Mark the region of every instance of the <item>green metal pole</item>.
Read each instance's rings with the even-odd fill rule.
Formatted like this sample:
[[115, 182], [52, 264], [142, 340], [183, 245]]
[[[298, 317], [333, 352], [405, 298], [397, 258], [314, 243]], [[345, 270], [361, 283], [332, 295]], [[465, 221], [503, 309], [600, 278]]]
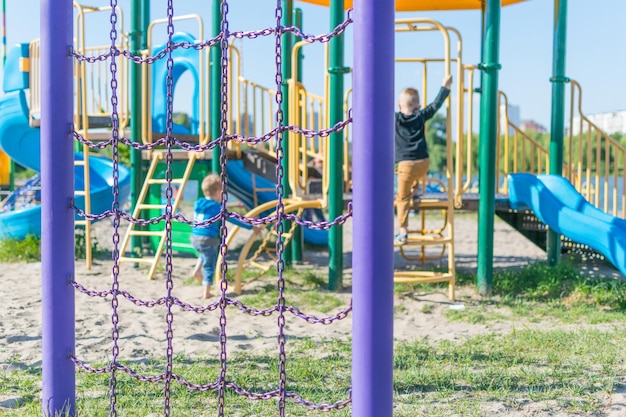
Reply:
[[[565, 76], [566, 51], [567, 7], [567, 0], [554, 0], [554, 7], [553, 64], [552, 89], [551, 133], [550, 148], [550, 174], [557, 175], [562, 175], [563, 157], [564, 121], [565, 117], [565, 83], [570, 81]], [[553, 230], [549, 228], [547, 238], [547, 251], [549, 264], [554, 266], [559, 263], [561, 251], [561, 242], [560, 235]]]
[[492, 289], [494, 237], [495, 192], [496, 158], [498, 87], [499, 54], [500, 20], [501, 0], [486, 0], [486, 9], [484, 39], [484, 59], [480, 66], [482, 73], [481, 80], [482, 92], [481, 97], [479, 155], [479, 176], [480, 192], [478, 212], [478, 228], [477, 282], [479, 293], [484, 296], [489, 295]]
[[[302, 261], [303, 257], [303, 233], [302, 228], [298, 226], [295, 228], [291, 246], [292, 250], [292, 257], [294, 261]], [[302, 47], [298, 51], [297, 57], [298, 63], [297, 74], [292, 74], [295, 78], [297, 82], [302, 82], [303, 76], [302, 66], [303, 62], [303, 56]], [[294, 25], [302, 30], [303, 26], [303, 14], [301, 8], [295, 8], [293, 14], [293, 19]], [[296, 37], [294, 40], [294, 44], [300, 41], [301, 37]]]
[[486, 11], [486, 5], [485, 1], [482, 1], [481, 4], [481, 49], [480, 62], [484, 62], [484, 54], [485, 34]]
[[[282, 42], [282, 51], [281, 70], [283, 83], [281, 87], [282, 95], [282, 102], [283, 124], [289, 124], [289, 88], [288, 81], [291, 77], [291, 66], [292, 64], [291, 55], [293, 47], [293, 38], [292, 34], [288, 33], [282, 35], [281, 44]], [[283, 171], [282, 184], [285, 196], [290, 196], [292, 191], [289, 185], [289, 179], [287, 174], [289, 171], [289, 162], [288, 158], [290, 145], [288, 139], [288, 135], [284, 133], [283, 140], [283, 154], [282, 165]], [[282, 0], [282, 7], [283, 11], [281, 23], [282, 26], [293, 26], [293, 0]], [[285, 248], [283, 259], [286, 264], [291, 264], [292, 258], [292, 244]], [[291, 224], [285, 221], [284, 229], [289, 230]]]
[[[142, 82], [141, 65], [133, 62], [130, 62], [130, 80], [131, 90], [130, 111], [132, 116], [131, 123], [131, 141], [140, 143], [142, 140], [141, 118], [142, 112]], [[142, 24], [142, 0], [132, 0], [131, 7], [131, 26], [130, 47], [132, 55], [137, 55], [140, 53], [144, 27]], [[137, 204], [143, 180], [142, 171], [142, 159], [140, 150], [130, 149], [131, 179], [130, 200], [133, 206], [130, 211], [133, 212]], [[131, 256], [136, 257], [141, 257], [141, 239], [138, 235], [131, 238]]]
[[[302, 48], [300, 48], [297, 55], [298, 63], [298, 70], [295, 76], [298, 82], [302, 82], [303, 78], [303, 62], [304, 56]], [[297, 28], [303, 29], [303, 10], [297, 7], [294, 11], [294, 23]], [[296, 37], [295, 42], [299, 42], [303, 39], [300, 37]]]
[[146, 50], [148, 46], [147, 43], [147, 31], [151, 21], [150, 16], [150, 0], [143, 0], [142, 5], [141, 21], [141, 25], [143, 33], [141, 40], [141, 48]]
[[[222, 52], [220, 42], [211, 48], [210, 55], [210, 124], [211, 140], [218, 138], [221, 133], [221, 90], [222, 72], [221, 68]], [[222, 22], [221, 0], [213, 0], [212, 33], [212, 38], [220, 35]], [[221, 170], [220, 158], [221, 150], [218, 146], [213, 149], [211, 169], [215, 173], [219, 173]]]
[[[328, 67], [330, 88], [329, 96], [330, 116], [329, 125], [332, 126], [344, 119], [343, 108], [344, 82], [344, 41], [343, 36], [336, 36], [329, 41], [329, 61], [330, 69]], [[343, 132], [335, 132], [330, 135], [329, 160], [324, 162], [329, 164], [330, 179], [329, 184], [329, 220], [334, 220], [343, 213], [343, 190], [344, 186], [343, 179]], [[336, 225], [329, 230], [329, 290], [338, 290], [342, 289], [343, 261], [343, 249], [342, 226]], [[344, 0], [332, 0], [330, 7], [330, 25], [331, 31], [344, 21]]]

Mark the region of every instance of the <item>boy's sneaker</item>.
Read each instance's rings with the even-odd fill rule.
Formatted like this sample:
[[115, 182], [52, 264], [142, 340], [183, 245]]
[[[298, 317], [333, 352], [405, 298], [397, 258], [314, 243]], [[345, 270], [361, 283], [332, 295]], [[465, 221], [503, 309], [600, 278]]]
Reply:
[[407, 243], [408, 239], [408, 238], [407, 234], [397, 234], [394, 239], [394, 243], [399, 245], [403, 245]]

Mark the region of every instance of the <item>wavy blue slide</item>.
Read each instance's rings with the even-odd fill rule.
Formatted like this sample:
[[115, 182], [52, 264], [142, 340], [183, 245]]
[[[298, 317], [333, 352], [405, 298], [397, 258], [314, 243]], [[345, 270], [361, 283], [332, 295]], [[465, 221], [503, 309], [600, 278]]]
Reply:
[[[227, 166], [228, 182], [228, 191], [240, 200], [249, 209], [254, 208], [253, 198], [252, 175], [255, 175], [255, 182], [257, 187], [274, 189], [276, 184], [266, 179], [252, 173], [244, 168], [243, 161], [238, 160], [236, 161], [229, 161]], [[328, 245], [328, 231], [322, 230], [311, 229], [303, 227], [303, 237], [306, 242], [313, 245], [322, 246]], [[276, 195], [275, 191], [264, 191], [259, 193], [258, 197], [260, 204], [270, 201], [276, 200]]]
[[626, 276], [626, 220], [614, 217], [600, 210], [585, 200], [583, 196], [578, 193], [570, 182], [562, 177], [554, 175], [510, 174], [508, 178], [510, 207], [518, 210], [531, 209], [540, 220], [558, 233], [566, 236], [576, 242], [587, 245], [604, 255], [619, 271], [622, 275]]
[[[0, 98], [0, 147], [17, 163], [38, 172], [40, 171], [40, 129], [31, 128], [28, 121], [29, 115], [27, 103], [24, 91], [20, 89], [6, 94]], [[111, 160], [96, 156], [90, 156], [89, 163], [90, 173], [91, 213], [100, 213], [110, 209], [113, 201], [112, 189], [113, 183], [113, 164]], [[0, 213], [0, 239], [23, 239], [30, 234], [39, 236], [41, 232], [41, 206], [37, 204], [7, 212]], [[124, 204], [128, 200], [130, 189], [130, 170], [120, 165], [119, 170], [120, 204]], [[82, 166], [76, 166], [74, 172], [75, 190], [84, 190], [84, 175]], [[84, 208], [84, 198], [79, 196], [76, 200], [77, 207]], [[75, 153], [75, 159], [79, 160], [83, 158], [82, 153]]]

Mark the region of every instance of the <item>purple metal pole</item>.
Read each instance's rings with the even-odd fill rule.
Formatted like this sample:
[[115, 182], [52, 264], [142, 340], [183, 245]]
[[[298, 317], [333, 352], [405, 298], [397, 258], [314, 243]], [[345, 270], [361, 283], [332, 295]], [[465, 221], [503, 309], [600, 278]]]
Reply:
[[72, 126], [72, 59], [69, 54], [72, 45], [73, 15], [73, 0], [41, 0], [41, 61], [41, 144], [42, 232], [41, 238], [42, 281], [42, 411], [44, 416], [75, 416], [75, 371], [71, 356], [74, 352], [74, 289], [70, 282], [74, 274], [74, 213], [71, 204], [74, 194], [73, 171], [74, 173]]
[[365, 0], [354, 0], [354, 41], [353, 168], [353, 314], [352, 415], [356, 417], [391, 417], [393, 412], [393, 175], [394, 128], [393, 124], [394, 102], [394, 23], [395, 1]]

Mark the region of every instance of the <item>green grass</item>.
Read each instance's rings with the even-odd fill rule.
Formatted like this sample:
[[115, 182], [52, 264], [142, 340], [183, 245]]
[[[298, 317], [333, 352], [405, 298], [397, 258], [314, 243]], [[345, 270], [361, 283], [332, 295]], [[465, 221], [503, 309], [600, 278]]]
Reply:
[[8, 239], [0, 240], [0, 263], [32, 262], [39, 262], [41, 258], [40, 243], [40, 238], [33, 235], [28, 235], [25, 239], [21, 240], [13, 239]]
[[[481, 416], [481, 406], [494, 401], [514, 408], [530, 402], [548, 401], [573, 413], [599, 413], [602, 407], [601, 396], [612, 391], [623, 378], [626, 353], [622, 348], [626, 342], [626, 333], [621, 330], [601, 331], [590, 329], [581, 329], [576, 331], [554, 331], [522, 330], [503, 335], [493, 334], [474, 337], [464, 341], [431, 343], [421, 340], [398, 344], [395, 349], [394, 398], [396, 416], [449, 416], [455, 413], [468, 417]], [[288, 390], [297, 392], [305, 398], [317, 402], [333, 402], [347, 398], [351, 371], [351, 344], [342, 341], [305, 339], [287, 343], [287, 359]], [[265, 392], [277, 388], [278, 362], [275, 353], [254, 352], [229, 355], [228, 379], [251, 391]], [[37, 416], [39, 412], [41, 367], [36, 365], [28, 367], [15, 366], [0, 373], [0, 391], [3, 397], [21, 398], [20, 406], [4, 411], [3, 416]], [[117, 372], [117, 408], [119, 415], [161, 415], [163, 403], [163, 383], [151, 384], [138, 382], [121, 372]], [[109, 376], [77, 372], [77, 404], [79, 415], [108, 416]], [[214, 415], [217, 405], [216, 392], [194, 392], [174, 382], [172, 386], [171, 404], [174, 415]], [[195, 384], [206, 384], [217, 380], [220, 368], [217, 358], [193, 360], [178, 355], [174, 360], [173, 371]], [[251, 401], [227, 389], [226, 396], [226, 416], [276, 415], [277, 400]], [[158, 375], [165, 367], [164, 359], [160, 358], [145, 362], [128, 363], [134, 370], [149, 375]], [[322, 415], [288, 401], [287, 416]], [[334, 416], [350, 416], [347, 409], [330, 413]]]
[[[283, 274], [285, 281], [286, 295], [286, 305], [292, 305], [296, 306], [303, 311], [316, 311], [322, 313], [330, 313], [346, 305], [346, 301], [335, 294], [325, 289], [326, 283], [324, 279], [313, 271], [297, 271], [288, 267]], [[258, 286], [243, 295], [238, 299], [243, 303], [254, 308], [266, 308], [276, 303], [278, 295], [276, 287], [275, 278], [267, 278], [262, 286]]]
[[[531, 322], [553, 320], [563, 324], [585, 323], [589, 324], [612, 323], [626, 320], [626, 281], [614, 278], [602, 276], [591, 278], [579, 272], [574, 259], [564, 259], [558, 266], [551, 266], [543, 262], [536, 262], [525, 267], [496, 271], [493, 276], [493, 291], [491, 297], [483, 299], [468, 297], [459, 299], [471, 307], [463, 310], [448, 310], [443, 313], [450, 321], [461, 321], [473, 324], [483, 324], [509, 319], [523, 318]], [[397, 295], [405, 296], [416, 292], [430, 292], [447, 288], [447, 282], [438, 284], [397, 284], [394, 289]], [[458, 288], [475, 288], [476, 276], [466, 271], [457, 271], [456, 282]], [[513, 316], [505, 318], [487, 307], [495, 305], [509, 309]]]
[[521, 269], [496, 272], [493, 278], [494, 294], [501, 298], [501, 304], [510, 308], [515, 314], [535, 320], [546, 318], [553, 318], [565, 323], [574, 323], [585, 322], [593, 324], [626, 320], [626, 281], [607, 277], [590, 278], [582, 275], [571, 261], [564, 261], [559, 266], [551, 267], [544, 263], [536, 263]]
[[[396, 343], [394, 374], [394, 416], [451, 416], [476, 417], [490, 414], [484, 408], [494, 404], [505, 408], [522, 410], [530, 404], [542, 404], [550, 410], [564, 410], [573, 415], [601, 413], [608, 395], [617, 385], [625, 382], [626, 356], [626, 334], [623, 324], [626, 320], [626, 282], [607, 278], [589, 279], [579, 273], [571, 262], [564, 262], [555, 268], [538, 262], [525, 268], [495, 272], [494, 295], [489, 300], [469, 297], [458, 300], [467, 306], [464, 310], [440, 309], [448, 320], [484, 325], [496, 322], [525, 320], [539, 323], [576, 324], [562, 329], [555, 326], [510, 331], [506, 333], [493, 333], [450, 341], [433, 341], [422, 339]], [[334, 402], [346, 398], [351, 381], [351, 341], [305, 338], [287, 340], [287, 389], [315, 402]], [[0, 398], [18, 399], [16, 407], [3, 410], [3, 417], [40, 416], [41, 365], [24, 366], [15, 354], [0, 370]], [[289, 268], [284, 273], [287, 302], [307, 311], [332, 312], [346, 304], [345, 297], [325, 290], [326, 279], [315, 271]], [[279, 365], [276, 352], [255, 352], [228, 353], [227, 378], [256, 393], [270, 391], [277, 387]], [[153, 384], [138, 382], [122, 372], [117, 372], [116, 398], [118, 415], [157, 416], [163, 413], [163, 382]], [[109, 375], [95, 375], [79, 371], [77, 375], [77, 404], [79, 415], [105, 416], [109, 414]], [[217, 398], [214, 391], [198, 392], [172, 382], [172, 415], [217, 415]], [[220, 369], [218, 357], [195, 358], [176, 356], [173, 371], [195, 384], [206, 384], [217, 380]], [[277, 415], [277, 400], [251, 401], [229, 389], [225, 393], [226, 416], [254, 416]], [[270, 276], [251, 286], [239, 300], [250, 306], [264, 308], [276, 303], [275, 277]], [[165, 368], [164, 357], [126, 363], [132, 369], [147, 375], [159, 375]], [[290, 416], [322, 416], [288, 400], [286, 414]], [[457, 281], [473, 287], [475, 277], [468, 273], [460, 273]], [[426, 303], [421, 308], [421, 314], [439, 314], [432, 304]], [[342, 417], [351, 415], [349, 407], [329, 414]], [[396, 314], [407, 314], [406, 306], [396, 305]], [[397, 286], [403, 288], [398, 297], [415, 287]]]
[[[0, 240], [0, 263], [37, 262], [41, 262], [41, 238], [33, 235], [28, 235], [23, 239], [4, 239]], [[85, 230], [81, 228], [75, 230], [75, 245], [74, 249], [75, 255], [75, 259], [85, 259], [86, 255], [86, 245]], [[92, 244], [92, 256], [95, 257], [107, 253], [101, 249], [96, 238], [92, 237], [91, 246]]]

